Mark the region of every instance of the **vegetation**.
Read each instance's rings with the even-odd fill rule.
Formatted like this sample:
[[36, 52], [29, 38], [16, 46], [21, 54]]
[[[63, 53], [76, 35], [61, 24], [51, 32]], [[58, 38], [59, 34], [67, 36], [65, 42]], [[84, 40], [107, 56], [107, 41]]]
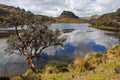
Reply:
[[[63, 62], [57, 61], [52, 61], [48, 62], [48, 63], [41, 73], [40, 72], [38, 73], [33, 73], [29, 70], [24, 74], [21, 76], [28, 78], [35, 77], [31, 79], [34, 80], [35, 80], [36, 77], [36, 80], [42, 79], [43, 80], [119, 80], [120, 78], [120, 74], [115, 71], [115, 69], [119, 67], [120, 65], [120, 54], [119, 56], [120, 52], [120, 44], [115, 44], [117, 45], [108, 48], [105, 53], [97, 52], [99, 53], [92, 52], [88, 53], [85, 57], [86, 58], [76, 58], [72, 63], [68, 64], [67, 63], [62, 61]], [[69, 70], [66, 72], [64, 72], [60, 70], [61, 71], [55, 71], [58, 70], [60, 68], [61, 66], [61, 68], [65, 67], [67, 67], [65, 68]], [[11, 78], [11, 80], [24, 80], [23, 78], [16, 76], [18, 77]], [[48, 73], [48, 71], [52, 72], [53, 73]], [[60, 67], [56, 67], [56, 66], [60, 66]], [[105, 58], [105, 59], [103, 58], [104, 56]]]
[[45, 23], [49, 23], [55, 20], [51, 17], [49, 17], [41, 15], [35, 15], [29, 11], [26, 11], [23, 9], [18, 8], [20, 7], [16, 8], [12, 6], [9, 6], [1, 4], [0, 5], [0, 26], [3, 27], [10, 27], [11, 26], [11, 22], [12, 23], [15, 25], [13, 22], [20, 21], [18, 20], [17, 19], [18, 15], [20, 18], [21, 16], [23, 20], [24, 19], [23, 23], [31, 22], [31, 20], [34, 22]]
[[[26, 11], [23, 9], [18, 8], [20, 7], [16, 8], [12, 6], [9, 6], [1, 4], [0, 5], [0, 26], [3, 27], [10, 27], [12, 22], [17, 20], [18, 21], [16, 18], [19, 16], [19, 17], [23, 17], [21, 18], [25, 20], [23, 21], [24, 23], [29, 22], [31, 22], [31, 20], [34, 22], [45, 23], [49, 23], [47, 24], [52, 23], [57, 23], [55, 22], [60, 23], [62, 22], [63, 23], [82, 23], [80, 22], [84, 23], [82, 22], [87, 22], [87, 20], [82, 19], [77, 16], [73, 13], [69, 11], [63, 11], [60, 16], [55, 18], [41, 15], [35, 15], [29, 11]], [[22, 14], [19, 14], [20, 13]]]
[[99, 18], [96, 20], [92, 22], [90, 23], [92, 23], [94, 27], [101, 29], [107, 30], [120, 31], [120, 10], [119, 8], [116, 12], [108, 13], [103, 15]]
[[63, 11], [60, 15], [60, 16], [55, 18], [57, 23], [82, 23], [87, 22], [87, 20], [80, 18], [73, 13], [74, 12], [67, 11]]
[[84, 19], [78, 18], [79, 19], [70, 18], [58, 17], [56, 18], [55, 18], [57, 23], [85, 23], [89, 21]]
[[64, 61], [49, 61], [45, 67], [43, 72], [46, 74], [49, 74], [61, 72], [68, 72], [68, 63]]
[[[40, 55], [44, 49], [45, 49], [51, 46], [58, 45], [62, 46], [62, 44], [65, 40], [66, 39], [58, 38], [58, 37], [60, 34], [59, 30], [53, 31], [48, 28], [47, 25], [42, 25], [41, 21], [39, 21], [39, 18], [34, 19], [34, 17], [32, 17], [32, 14], [28, 15], [24, 15], [24, 13], [20, 12], [16, 13], [19, 15], [14, 15], [13, 14], [14, 18], [12, 16], [10, 25], [13, 26], [15, 26], [16, 35], [13, 35], [9, 37], [7, 41], [8, 45], [8, 48], [5, 50], [11, 53], [13, 53], [14, 52], [21, 55], [23, 56], [25, 61], [30, 69], [32, 69], [32, 71], [36, 72], [34, 63], [33, 59], [36, 58], [38, 58], [39, 60]], [[18, 27], [19, 25], [22, 29], [19, 33], [18, 29]], [[28, 28], [24, 28], [24, 25], [28, 26], [26, 27]], [[24, 18], [24, 17], [26, 17], [25, 21]], [[18, 52], [15, 52], [17, 49]]]
[[[114, 46], [108, 48], [105, 53], [97, 52], [90, 52], [83, 58], [78, 58], [74, 59], [71, 63], [69, 63], [62, 61], [49, 61], [46, 65], [41, 71], [36, 69], [36, 65], [34, 63], [34, 58], [38, 59], [40, 58], [40, 54], [42, 54], [43, 50], [51, 46], [55, 46], [58, 45], [62, 46], [65, 39], [59, 38], [57, 37], [61, 34], [58, 30], [54, 31], [48, 29], [47, 25], [42, 25], [44, 21], [45, 22], [49, 22], [50, 20], [50, 23], [55, 21], [56, 22], [81, 22], [85, 20], [80, 19], [72, 13], [70, 12], [63, 12], [60, 17], [56, 18], [56, 20], [49, 17], [39, 15], [35, 15], [30, 12], [27, 12], [18, 8], [15, 8], [11, 6], [0, 5], [1, 6], [0, 11], [0, 21], [0, 26], [14, 26], [16, 30], [15, 33], [17, 34], [15, 35], [10, 36], [7, 42], [9, 47], [5, 50], [11, 53], [10, 54], [14, 52], [23, 56], [26, 63], [30, 69], [26, 73], [22, 74], [19, 76], [9, 78], [5, 77], [1, 78], [0, 79], [7, 80], [11, 79], [12, 80], [105, 80], [120, 79], [120, 61], [120, 44], [118, 44]], [[111, 13], [106, 14], [102, 16], [97, 20], [93, 23], [97, 28], [113, 30], [119, 30], [120, 26], [119, 22], [120, 10], [117, 10], [117, 12]], [[20, 31], [19, 32], [17, 26], [21, 26], [22, 30]], [[27, 25], [27, 29], [24, 29], [24, 25]], [[9, 7], [10, 9], [7, 8]], [[102, 27], [97, 27], [100, 26]]]

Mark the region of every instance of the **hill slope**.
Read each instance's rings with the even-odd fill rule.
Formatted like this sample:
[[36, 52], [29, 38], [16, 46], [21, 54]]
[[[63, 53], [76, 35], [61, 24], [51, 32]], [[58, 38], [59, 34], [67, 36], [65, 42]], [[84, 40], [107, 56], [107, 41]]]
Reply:
[[48, 22], [54, 20], [53, 18], [41, 15], [35, 15], [29, 11], [25, 11], [24, 9], [20, 9], [18, 6], [17, 8], [12, 6], [8, 6], [3, 4], [0, 4], [0, 26], [3, 27], [8, 27], [12, 25], [18, 25], [19, 20], [21, 19], [23, 20], [19, 22], [23, 22], [24, 24], [28, 24], [29, 22], [33, 23], [32, 22], [36, 23], [39, 22], [43, 23], [44, 22]]
[[119, 8], [116, 12], [108, 13], [103, 15], [94, 22], [93, 21], [93, 25], [101, 28], [101, 27], [106, 28], [108, 27], [109, 29], [112, 28], [110, 29], [115, 28], [113, 29], [118, 28], [116, 29], [120, 28], [120, 10]]

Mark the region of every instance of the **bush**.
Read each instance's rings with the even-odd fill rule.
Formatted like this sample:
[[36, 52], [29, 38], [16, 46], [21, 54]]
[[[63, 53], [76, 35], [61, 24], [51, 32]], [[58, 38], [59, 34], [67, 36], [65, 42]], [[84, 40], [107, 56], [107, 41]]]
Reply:
[[80, 70], [81, 71], [85, 71], [85, 62], [84, 58], [76, 58], [73, 62], [73, 68], [76, 69], [76, 68]]
[[68, 63], [63, 61], [49, 61], [44, 69], [45, 74], [46, 73], [50, 73], [63, 72], [68, 72]]
[[103, 57], [103, 53], [99, 52], [95, 54], [95, 57], [98, 58]]

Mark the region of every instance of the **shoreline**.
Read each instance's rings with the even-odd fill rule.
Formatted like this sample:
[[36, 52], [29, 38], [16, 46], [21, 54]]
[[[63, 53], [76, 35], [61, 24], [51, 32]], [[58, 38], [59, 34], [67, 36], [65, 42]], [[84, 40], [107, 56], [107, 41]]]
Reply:
[[89, 26], [91, 27], [102, 30], [111, 31], [115, 31], [113, 32], [120, 31], [120, 28], [115, 28], [108, 26], [109, 27], [105, 26], [101, 25], [102, 26], [97, 26], [91, 25], [93, 26]]

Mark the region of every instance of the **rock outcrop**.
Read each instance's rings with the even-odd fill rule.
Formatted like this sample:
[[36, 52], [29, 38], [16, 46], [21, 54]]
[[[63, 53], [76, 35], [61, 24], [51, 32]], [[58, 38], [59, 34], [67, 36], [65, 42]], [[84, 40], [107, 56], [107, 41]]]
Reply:
[[66, 18], [72, 18], [77, 19], [80, 18], [73, 13], [74, 12], [67, 11], [63, 11], [59, 17]]

